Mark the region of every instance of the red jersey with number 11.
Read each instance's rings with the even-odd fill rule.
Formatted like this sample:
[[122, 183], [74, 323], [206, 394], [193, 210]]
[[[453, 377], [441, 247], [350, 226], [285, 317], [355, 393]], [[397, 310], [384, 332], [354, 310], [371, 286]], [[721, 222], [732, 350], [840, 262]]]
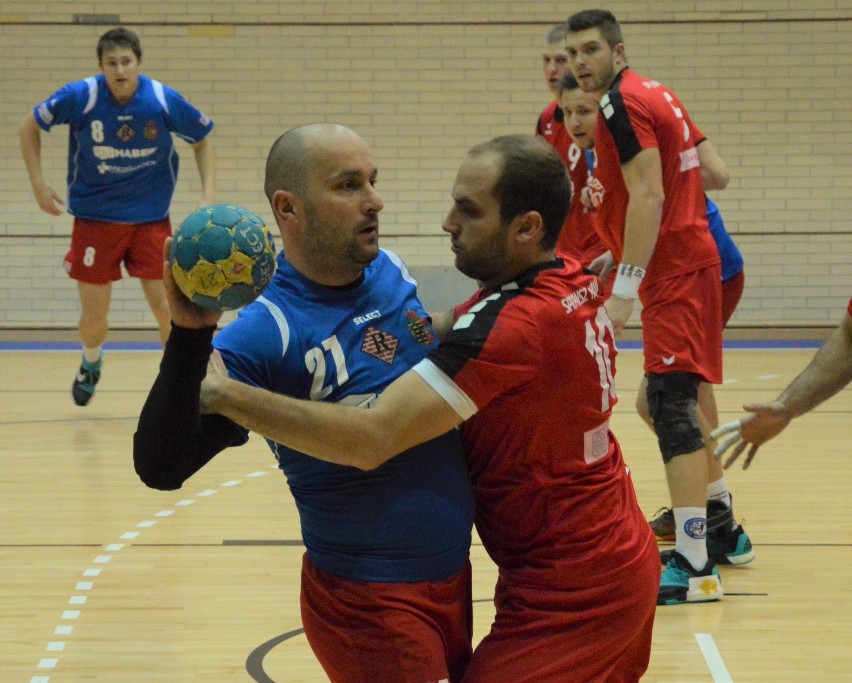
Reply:
[[605, 311], [599, 278], [584, 274], [577, 262], [567, 258], [540, 264], [496, 290], [482, 290], [456, 309], [457, 321], [443, 342], [414, 368], [465, 420], [461, 429], [474, 488], [477, 529], [486, 549], [501, 571], [501, 575], [522, 585], [573, 589], [594, 586], [641, 563], [653, 537], [638, 505], [631, 480], [618, 443], [608, 426], [616, 395], [613, 387], [615, 350], [611, 323]]

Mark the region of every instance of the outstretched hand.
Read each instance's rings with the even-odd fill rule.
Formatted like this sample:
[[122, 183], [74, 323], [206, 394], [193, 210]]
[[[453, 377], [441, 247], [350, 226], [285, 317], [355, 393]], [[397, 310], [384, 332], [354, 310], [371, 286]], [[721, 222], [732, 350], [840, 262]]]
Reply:
[[710, 437], [716, 441], [723, 436], [727, 437], [715, 446], [714, 455], [720, 459], [729, 449], [733, 448], [731, 454], [722, 466], [726, 469], [730, 467], [748, 446], [748, 453], [743, 463], [743, 469], [748, 469], [760, 446], [774, 437], [786, 428], [791, 420], [782, 404], [777, 402], [766, 404], [747, 404], [742, 407], [750, 414], [740, 419], [722, 425], [711, 432]]
[[172, 238], [168, 237], [164, 245], [163, 279], [173, 322], [180, 327], [194, 329], [216, 326], [222, 316], [221, 312], [204, 309], [190, 301], [181, 291], [174, 280], [169, 259]]

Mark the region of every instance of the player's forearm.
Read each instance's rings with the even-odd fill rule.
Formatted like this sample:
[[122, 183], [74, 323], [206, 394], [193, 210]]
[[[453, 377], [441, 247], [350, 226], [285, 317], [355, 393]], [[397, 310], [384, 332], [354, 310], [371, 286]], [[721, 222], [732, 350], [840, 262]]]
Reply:
[[715, 149], [709, 141], [705, 139], [700, 142], [697, 146], [697, 152], [700, 166], [700, 170], [705, 191], [710, 190], [724, 190], [727, 186], [730, 180], [730, 172], [725, 163], [718, 154]]
[[804, 371], [794, 379], [776, 400], [783, 408], [789, 419], [801, 416], [833, 396], [852, 381], [852, 317], [847, 316], [843, 324], [837, 327], [829, 338], [816, 354]]
[[23, 120], [19, 127], [19, 132], [20, 146], [24, 162], [27, 169], [31, 185], [34, 189], [41, 185], [44, 185], [41, 162], [41, 144], [40, 129], [36, 123], [32, 114], [28, 114]]
[[142, 481], [150, 487], [165, 490], [175, 489], [202, 467], [217, 453], [229, 446], [237, 445], [243, 441], [237, 427], [219, 416], [202, 416], [199, 409], [200, 384], [206, 372], [207, 359], [210, 353], [213, 330], [185, 330], [174, 328], [166, 346], [158, 375], [142, 409], [134, 436], [133, 458], [136, 471]]
[[215, 155], [209, 137], [193, 145], [193, 149], [201, 182], [203, 197], [206, 202], [211, 203], [215, 200], [216, 188]]
[[288, 447], [325, 461], [367, 470], [375, 468], [402, 452], [446, 433], [462, 421], [454, 409], [417, 372], [410, 370], [388, 386], [368, 409], [319, 401], [295, 399], [250, 386], [219, 376], [208, 376], [202, 387], [202, 404], [207, 412], [214, 411], [253, 431]]
[[635, 195], [632, 193], [627, 207], [624, 237], [624, 247], [621, 262], [646, 269], [655, 249], [658, 237], [664, 199], [663, 195], [653, 192], [646, 192]]
[[393, 440], [390, 434], [370, 420], [369, 410], [317, 401], [308, 401], [285, 396], [229, 379], [220, 377], [205, 382], [202, 403], [205, 411], [214, 411], [229, 418], [238, 424], [269, 439], [298, 451], [328, 462], [365, 469], [373, 469], [392, 457], [400, 450], [394, 450]]

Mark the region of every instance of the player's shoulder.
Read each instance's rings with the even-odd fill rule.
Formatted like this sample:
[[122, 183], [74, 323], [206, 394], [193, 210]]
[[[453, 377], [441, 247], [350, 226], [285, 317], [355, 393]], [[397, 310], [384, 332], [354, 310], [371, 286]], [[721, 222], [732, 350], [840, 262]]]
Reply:
[[80, 102], [84, 103], [96, 95], [101, 89], [106, 87], [106, 81], [102, 74], [98, 74], [69, 82], [64, 85], [53, 95], [51, 99], [64, 98], [71, 98]]
[[553, 120], [557, 116], [557, 112], [560, 111], [557, 101], [551, 101], [547, 106], [543, 108], [539, 116], [539, 121], [548, 121]]
[[399, 255], [392, 251], [384, 248], [380, 248], [378, 255], [365, 270], [365, 279], [371, 279], [376, 278], [385, 281], [394, 281], [398, 283], [403, 283], [415, 288], [417, 287], [417, 281], [412, 275], [405, 262]]

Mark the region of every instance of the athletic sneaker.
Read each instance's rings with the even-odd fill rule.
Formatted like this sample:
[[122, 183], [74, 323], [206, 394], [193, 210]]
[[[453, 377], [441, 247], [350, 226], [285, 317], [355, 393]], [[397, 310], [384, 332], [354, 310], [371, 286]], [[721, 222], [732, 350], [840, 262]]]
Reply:
[[725, 565], [743, 565], [752, 561], [755, 556], [750, 539], [742, 525], [735, 525], [732, 508], [712, 499], [708, 504], [707, 550], [709, 558], [715, 563]]
[[84, 356], [83, 360], [72, 385], [72, 396], [75, 403], [79, 406], [85, 406], [90, 401], [95, 390], [95, 386], [98, 382], [100, 378], [102, 362], [102, 357], [93, 363], [88, 362]]
[[695, 602], [715, 601], [724, 597], [719, 573], [713, 563], [708, 561], [702, 570], [695, 570], [685, 557], [675, 550], [671, 552], [671, 557], [662, 573], [657, 601], [657, 605], [671, 605]]
[[675, 524], [673, 510], [667, 507], [663, 507], [656, 511], [654, 519], [649, 520], [649, 524], [658, 541], [675, 541], [676, 537]]

